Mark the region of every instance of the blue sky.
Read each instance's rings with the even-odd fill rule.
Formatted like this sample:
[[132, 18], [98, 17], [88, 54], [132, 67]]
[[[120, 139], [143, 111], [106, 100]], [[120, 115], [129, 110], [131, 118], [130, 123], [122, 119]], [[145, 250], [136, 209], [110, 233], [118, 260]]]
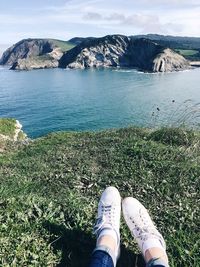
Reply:
[[200, 36], [200, 1], [198, 0], [120, 0], [36, 0], [30, 1], [26, 0], [0, 0], [0, 44], [12, 44], [22, 39], [32, 37], [46, 37], [67, 40], [75, 36], [103, 36], [107, 34], [113, 34], [117, 33], [129, 35], [152, 33], [186, 36]]

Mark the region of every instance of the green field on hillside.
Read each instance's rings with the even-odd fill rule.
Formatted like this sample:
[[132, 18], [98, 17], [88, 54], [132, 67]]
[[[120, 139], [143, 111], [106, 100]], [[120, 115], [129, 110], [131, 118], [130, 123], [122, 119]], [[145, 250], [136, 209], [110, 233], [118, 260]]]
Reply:
[[67, 41], [57, 40], [53, 39], [51, 40], [56, 46], [60, 47], [63, 52], [67, 51], [73, 48], [74, 46], [73, 44]]
[[[67, 266], [77, 267], [87, 266], [92, 251], [95, 245], [95, 238], [92, 233], [96, 215], [98, 201], [101, 193], [109, 185], [116, 186], [123, 197], [130, 196], [138, 198], [148, 209], [159, 229], [165, 238], [170, 261], [170, 267], [199, 267], [200, 235], [199, 228], [200, 208], [199, 204], [200, 176], [200, 132], [177, 128], [171, 129], [150, 130], [139, 128], [126, 128], [99, 132], [67, 132], [53, 133], [41, 138], [27, 142], [7, 143], [0, 155], [0, 266]], [[122, 218], [121, 237], [121, 256], [118, 266], [123, 267], [144, 266], [144, 262]]]
[[197, 54], [200, 52], [198, 50], [184, 49], [174, 49], [182, 55], [185, 56], [192, 56]]

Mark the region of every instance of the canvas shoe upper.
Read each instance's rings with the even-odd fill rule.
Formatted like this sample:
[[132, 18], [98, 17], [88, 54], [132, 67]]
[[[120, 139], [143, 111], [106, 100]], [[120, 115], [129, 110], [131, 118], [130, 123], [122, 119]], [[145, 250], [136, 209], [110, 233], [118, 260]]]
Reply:
[[113, 231], [113, 237], [115, 237], [116, 235], [117, 248], [115, 252], [116, 259], [119, 255], [120, 239], [119, 227], [120, 228], [121, 205], [121, 198], [118, 190], [114, 187], [111, 186], [106, 188], [104, 192], [102, 193], [98, 206], [98, 213], [96, 223], [94, 227], [94, 232], [97, 236], [97, 239], [102, 235], [103, 231], [108, 230], [112, 230], [108, 232], [112, 233]]
[[147, 210], [146, 209], [137, 199], [130, 197], [124, 199], [122, 203], [123, 215], [126, 222], [132, 234], [132, 235], [136, 240], [144, 256], [146, 251], [146, 250], [153, 247], [157, 247], [162, 248], [164, 252], [166, 251], [166, 247], [165, 242], [161, 234], [159, 233], [150, 217]]

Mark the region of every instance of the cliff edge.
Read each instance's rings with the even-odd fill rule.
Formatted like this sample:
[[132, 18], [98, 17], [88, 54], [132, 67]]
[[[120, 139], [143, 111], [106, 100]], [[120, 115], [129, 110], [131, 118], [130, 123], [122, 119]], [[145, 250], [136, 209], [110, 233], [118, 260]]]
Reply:
[[27, 136], [26, 135], [22, 130], [22, 125], [18, 122], [20, 121], [10, 118], [1, 118], [0, 121], [0, 140], [3, 141], [7, 140], [12, 141], [17, 141], [26, 139]]
[[64, 68], [79, 68], [81, 69], [95, 67], [95, 68], [102, 67], [119, 67], [136, 68], [143, 71], [152, 72], [166, 72], [182, 70], [189, 68], [189, 64], [187, 60], [183, 57], [171, 49], [162, 46], [152, 41], [143, 38], [139, 39], [133, 39], [126, 36], [120, 35], [110, 35], [102, 38], [98, 38], [86, 40], [82, 42], [72, 49], [64, 53], [59, 62], [59, 67]]
[[[82, 38], [81, 40], [74, 38], [75, 40], [71, 39], [71, 42], [67, 42], [53, 39], [27, 39], [19, 42], [6, 50], [0, 60], [0, 65], [9, 65], [14, 70], [27, 70], [43, 68], [77, 68], [81, 69], [88, 68], [111, 67], [134, 68], [142, 71], [151, 72], [167, 72], [183, 70], [191, 67], [188, 61], [182, 56], [171, 49], [163, 46], [151, 40], [143, 38], [137, 39], [121, 35], [110, 35], [100, 38]], [[78, 45], [74, 45], [77, 41]]]

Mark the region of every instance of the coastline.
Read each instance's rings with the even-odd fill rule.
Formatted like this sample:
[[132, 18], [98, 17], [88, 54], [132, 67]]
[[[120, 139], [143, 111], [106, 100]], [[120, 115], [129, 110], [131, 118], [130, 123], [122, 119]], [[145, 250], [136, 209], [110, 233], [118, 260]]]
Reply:
[[190, 61], [190, 65], [193, 67], [198, 68], [200, 67], [200, 61]]

